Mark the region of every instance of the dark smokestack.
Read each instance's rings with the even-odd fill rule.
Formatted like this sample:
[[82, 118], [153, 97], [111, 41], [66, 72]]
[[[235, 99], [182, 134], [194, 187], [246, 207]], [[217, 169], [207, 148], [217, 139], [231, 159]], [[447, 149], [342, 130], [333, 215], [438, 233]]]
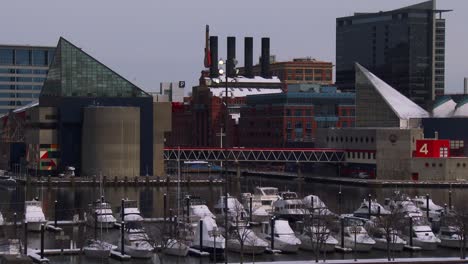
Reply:
[[270, 78], [270, 72], [269, 74], [270, 68], [270, 43], [270, 39], [268, 38], [262, 38], [261, 47], [261, 76], [264, 78]]
[[251, 37], [245, 37], [244, 42], [244, 73], [245, 77], [250, 78], [254, 77], [253, 76], [253, 38]]
[[211, 78], [215, 78], [219, 76], [218, 67], [218, 37], [216, 36], [210, 36], [210, 55], [211, 59], [210, 72], [210, 76]]
[[227, 37], [227, 55], [226, 68], [227, 76], [229, 77], [233, 77], [236, 75], [235, 70], [235, 63], [236, 51], [235, 44], [236, 40], [235, 37], [230, 36], [232, 37]]

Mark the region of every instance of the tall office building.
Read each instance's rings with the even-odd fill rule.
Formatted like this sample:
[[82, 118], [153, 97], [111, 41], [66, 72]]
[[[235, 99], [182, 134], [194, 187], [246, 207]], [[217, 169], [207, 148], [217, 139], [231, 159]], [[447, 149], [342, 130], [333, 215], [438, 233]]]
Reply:
[[336, 18], [336, 82], [339, 88], [346, 91], [354, 91], [355, 77], [354, 64], [356, 62], [364, 66], [383, 80], [416, 103], [425, 108], [430, 108], [436, 95], [444, 95], [445, 83], [445, 21], [441, 14], [451, 10], [437, 10], [435, 0], [433, 0], [390, 11], [373, 13], [356, 13], [352, 16]]
[[8, 113], [7, 112], [30, 103], [38, 98], [43, 84], [47, 75], [48, 69], [54, 53], [55, 47], [29, 46], [7, 45], [0, 45], [0, 114]]

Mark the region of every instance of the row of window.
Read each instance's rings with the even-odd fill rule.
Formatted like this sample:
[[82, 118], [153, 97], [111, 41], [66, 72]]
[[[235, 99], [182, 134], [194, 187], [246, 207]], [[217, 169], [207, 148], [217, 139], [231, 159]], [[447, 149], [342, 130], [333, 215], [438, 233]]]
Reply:
[[39, 98], [39, 93], [34, 93], [30, 92], [32, 93], [0, 93], [0, 98]]
[[39, 77], [32, 78], [30, 77], [8, 77], [0, 76], [0, 82], [32, 82], [43, 83], [45, 80], [45, 78]]
[[23, 106], [31, 103], [32, 101], [33, 100], [29, 100], [27, 101], [0, 101], [0, 106]]
[[26, 91], [31, 90], [40, 91], [42, 88], [42, 86], [36, 85], [4, 85], [0, 84], [0, 92], [7, 90], [8, 90], [8, 92], [16, 90], [24, 90]]
[[345, 142], [366, 143], [373, 143], [374, 141], [374, 137], [352, 137], [344, 136], [346, 137], [340, 136], [341, 137], [335, 136], [330, 136], [332, 137], [327, 136], [326, 139], [327, 142]]
[[[429, 166], [436, 167], [437, 167], [437, 164], [436, 163], [428, 164], [430, 163], [425, 163], [425, 167], [431, 167]], [[456, 163], [458, 164], [455, 166], [460, 167], [462, 166], [464, 168], [466, 167], [466, 163]], [[443, 164], [441, 163], [438, 164], [439, 167], [443, 167]]]
[[31, 74], [42, 75], [46, 75], [48, 72], [48, 70], [36, 69], [18, 69], [4, 68], [0, 68], [0, 74]]
[[54, 55], [54, 49], [46, 50], [15, 49], [11, 48], [0, 48], [0, 65], [23, 65], [44, 66], [48, 66], [51, 62]]
[[348, 152], [347, 155], [348, 158], [353, 159], [375, 159], [376, 157], [376, 153], [366, 152]]

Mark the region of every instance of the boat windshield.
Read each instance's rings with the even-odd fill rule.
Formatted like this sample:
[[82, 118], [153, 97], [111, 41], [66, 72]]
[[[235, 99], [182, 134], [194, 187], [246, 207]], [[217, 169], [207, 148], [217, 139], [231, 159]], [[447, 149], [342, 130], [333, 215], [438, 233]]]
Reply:
[[266, 195], [277, 195], [278, 191], [276, 188], [263, 188], [262, 190], [265, 196]]

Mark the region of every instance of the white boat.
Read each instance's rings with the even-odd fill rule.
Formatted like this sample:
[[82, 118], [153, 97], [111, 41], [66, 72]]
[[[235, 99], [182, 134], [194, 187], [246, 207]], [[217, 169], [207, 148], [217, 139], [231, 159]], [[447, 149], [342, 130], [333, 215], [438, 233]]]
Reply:
[[[110, 204], [104, 201], [104, 198], [100, 198], [102, 199], [96, 201], [93, 203], [89, 205], [89, 211], [87, 215], [87, 221], [88, 225], [93, 226], [97, 225], [98, 228], [113, 228], [116, 222], [116, 220], [113, 214]], [[97, 219], [94, 218], [97, 217]]]
[[[217, 217], [210, 211], [210, 210], [203, 200], [202, 200], [198, 197], [191, 196], [187, 196], [186, 198], [190, 198], [189, 208], [189, 212], [188, 213], [190, 217], [190, 222], [193, 223], [197, 224], [198, 223], [200, 219], [202, 219], [206, 217], [210, 217], [214, 219]], [[186, 206], [184, 206], [184, 210], [186, 211]]]
[[[374, 248], [382, 250], [387, 250], [387, 236], [386, 232], [384, 228], [373, 228], [369, 233], [372, 239], [376, 242], [374, 246]], [[404, 247], [407, 243], [399, 236], [397, 231], [395, 230], [390, 230], [389, 236], [390, 238], [389, 245], [389, 249], [392, 251], [402, 251]]]
[[426, 213], [429, 206], [429, 220], [432, 221], [439, 221], [441, 216], [444, 212], [444, 208], [440, 206], [435, 204], [432, 199], [429, 198], [429, 204], [427, 204], [427, 200], [426, 197], [422, 196], [417, 196], [412, 199], [411, 199], [414, 204], [426, 215]]
[[42, 208], [42, 204], [41, 202], [37, 200], [32, 200], [34, 201], [26, 201], [25, 204], [25, 221], [27, 221], [28, 225], [28, 230], [31, 231], [40, 231], [41, 229], [41, 225], [46, 225], [47, 221], [43, 212]]
[[273, 203], [274, 210], [274, 214], [280, 217], [291, 219], [296, 219], [301, 218], [305, 215], [306, 211], [303, 200], [298, 198], [297, 192], [293, 192], [287, 191], [289, 192], [282, 192], [279, 194], [280, 198]]
[[452, 226], [444, 226], [440, 228], [438, 236], [441, 242], [440, 241], [440, 246], [444, 247], [453, 248], [458, 248], [458, 249], [462, 247], [463, 241], [460, 235], [460, 233], [459, 228]]
[[240, 227], [236, 230], [234, 230], [227, 242], [227, 249], [231, 251], [241, 253], [241, 241], [243, 241], [243, 252], [246, 254], [262, 254], [266, 249], [269, 245], [266, 241], [259, 237], [250, 229], [246, 227]]
[[[224, 254], [225, 244], [225, 239], [222, 235], [214, 219], [211, 217], [206, 216], [200, 220], [194, 231], [194, 239], [192, 245], [192, 247], [200, 250], [205, 251], [212, 253], [216, 252], [216, 255], [220, 255]], [[200, 221], [203, 223], [202, 228], [200, 228]]]
[[313, 210], [313, 214], [316, 215], [333, 215], [333, 214], [319, 197], [315, 195], [309, 195], [303, 198], [303, 203], [306, 209], [311, 210]]
[[[344, 244], [343, 242], [345, 248], [349, 248], [354, 251], [363, 252], [369, 252], [376, 243], [368, 234], [364, 227], [359, 225], [355, 225], [353, 226], [345, 226], [343, 231], [344, 233]], [[341, 234], [338, 239], [339, 241], [339, 246], [341, 243]]]
[[[239, 202], [237, 198], [228, 194], [227, 207], [228, 218], [231, 222], [237, 219], [242, 220], [246, 219], [248, 215], [243, 205]], [[224, 219], [224, 213], [226, 212], [225, 207], [225, 196], [220, 196], [219, 201], [215, 204], [214, 208], [215, 214], [220, 220]]]
[[134, 258], [151, 258], [153, 255], [154, 248], [152, 244], [150, 244], [148, 235], [147, 234], [140, 224], [134, 223], [127, 223], [125, 229], [124, 244], [124, 248], [125, 254], [129, 255]]
[[330, 230], [324, 226], [319, 227], [314, 226], [307, 228], [305, 228], [304, 232], [297, 237], [301, 240], [300, 249], [314, 251], [319, 247], [318, 250], [321, 252], [332, 252], [335, 250], [335, 246], [338, 244], [338, 240], [332, 236]]
[[17, 182], [13, 177], [9, 176], [0, 176], [0, 186], [11, 187], [15, 187], [17, 186]]
[[166, 243], [165, 248], [164, 246], [163, 252], [168, 255], [179, 256], [185, 257], [188, 254], [189, 248], [186, 243], [185, 244], [182, 240], [176, 239], [169, 239]]
[[[126, 223], [129, 222], [139, 222], [143, 221], [143, 216], [142, 218], [141, 213], [138, 207], [137, 201], [133, 200], [129, 200], [128, 199], [124, 200], [124, 220]], [[120, 218], [121, 220], [121, 215]]]
[[3, 216], [1, 212], [0, 213], [0, 226], [3, 226], [5, 224]]
[[[435, 250], [441, 241], [432, 231], [431, 227], [429, 225], [422, 223], [417, 223], [417, 222], [413, 224], [413, 229], [411, 230], [412, 240], [412, 246], [419, 247], [423, 250]], [[406, 241], [408, 245], [410, 245], [409, 228], [408, 226], [405, 226], [404, 230], [402, 233], [401, 237]]]
[[108, 258], [110, 255], [111, 250], [118, 248], [114, 246], [113, 245], [106, 242], [99, 240], [91, 239], [89, 240], [88, 240], [86, 245], [83, 247], [83, 251], [86, 256], [92, 258]]
[[[372, 200], [370, 201], [371, 207], [370, 213], [371, 215], [372, 216], [388, 215], [391, 213], [376, 201], [378, 200]], [[356, 217], [369, 218], [369, 200], [364, 199], [360, 206], [357, 210], [354, 211], [353, 215]]]
[[256, 222], [260, 222], [269, 221], [272, 215], [273, 211], [273, 202], [277, 201], [280, 198], [278, 194], [278, 188], [272, 187], [258, 187], [258, 185], [255, 189], [253, 194], [249, 193], [243, 193], [242, 196], [245, 208], [250, 211], [250, 197], [252, 197], [252, 221]]
[[[282, 251], [283, 252], [292, 253], [296, 253], [299, 249], [301, 242], [294, 233], [287, 220], [274, 220], [274, 248]], [[260, 236], [271, 244], [271, 229], [270, 222], [262, 222], [262, 228]]]

